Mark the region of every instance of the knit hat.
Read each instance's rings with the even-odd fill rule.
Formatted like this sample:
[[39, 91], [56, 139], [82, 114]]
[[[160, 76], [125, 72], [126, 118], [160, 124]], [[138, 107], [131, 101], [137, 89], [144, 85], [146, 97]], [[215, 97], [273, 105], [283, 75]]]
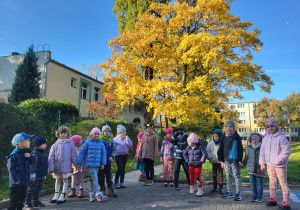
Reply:
[[268, 125], [272, 125], [278, 128], [278, 126], [277, 122], [274, 118], [270, 117], [268, 118], [267, 119], [265, 123], [266, 128], [267, 126]]
[[251, 141], [254, 140], [258, 142], [262, 141], [261, 140], [261, 137], [259, 135], [255, 134], [251, 136]]
[[221, 129], [217, 129], [212, 133], [215, 134], [216, 134], [220, 137], [223, 133]]
[[235, 130], [235, 123], [232, 121], [230, 120], [226, 122], [225, 126], [229, 124], [232, 125], [234, 130]]
[[152, 122], [146, 122], [146, 129], [148, 127], [152, 127], [153, 128]]
[[29, 135], [25, 133], [21, 132], [23, 133], [19, 133], [14, 136], [11, 142], [14, 147], [20, 142], [24, 140], [25, 139], [29, 138], [29, 139], [34, 137], [34, 135]]
[[165, 134], [173, 134], [173, 130], [172, 129], [168, 127], [165, 131]]
[[47, 143], [46, 139], [42, 136], [35, 136], [32, 141], [33, 142], [33, 146], [36, 147], [38, 147], [43, 144], [47, 144]]
[[102, 133], [104, 133], [105, 129], [109, 129], [111, 132], [111, 127], [109, 125], [105, 125], [103, 126], [102, 127]]
[[96, 133], [100, 135], [101, 131], [98, 127], [94, 127], [96, 128], [93, 128], [90, 134], [90, 136], [91, 136]]
[[194, 143], [198, 143], [197, 135], [195, 133], [191, 133], [187, 139], [188, 142]]
[[144, 134], [144, 132], [139, 132], [139, 135], [138, 133], [137, 138], [142, 137]]
[[70, 139], [73, 143], [75, 147], [82, 139], [82, 137], [78, 135], [75, 135], [70, 138]]
[[122, 124], [118, 124], [120, 125], [117, 125], [117, 133], [126, 132], [126, 129]]

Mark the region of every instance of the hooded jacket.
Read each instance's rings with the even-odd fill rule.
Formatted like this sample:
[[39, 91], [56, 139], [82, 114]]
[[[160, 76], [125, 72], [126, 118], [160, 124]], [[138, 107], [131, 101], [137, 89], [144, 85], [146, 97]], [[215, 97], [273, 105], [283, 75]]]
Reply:
[[158, 139], [156, 135], [152, 130], [149, 134], [149, 132], [146, 132], [143, 136], [141, 140], [141, 146], [139, 152], [139, 157], [144, 158], [155, 160], [157, 158], [158, 154]]
[[[228, 142], [224, 142], [225, 138], [226, 138], [225, 133], [220, 137], [220, 147], [218, 151], [218, 160], [221, 162], [225, 162], [226, 158], [228, 158], [227, 162], [228, 161], [231, 163], [239, 164], [237, 163], [242, 162], [243, 156], [243, 148], [242, 144], [241, 139], [238, 133], [235, 131], [232, 137], [232, 141]], [[231, 159], [230, 157], [230, 153], [233, 152], [237, 153], [237, 159]], [[224, 143], [229, 143], [229, 151], [224, 151], [225, 146]], [[233, 149], [233, 145], [237, 146], [236, 147], [236, 151], [232, 151]], [[226, 157], [225, 153], [229, 154], [229, 157]]]
[[280, 129], [278, 129], [278, 131], [274, 134], [272, 134], [266, 133], [264, 138], [263, 139], [260, 151], [259, 164], [264, 165], [262, 164], [267, 164], [272, 166], [275, 167], [283, 167], [287, 166], [288, 162], [288, 159], [291, 153], [290, 143], [288, 141]]
[[260, 168], [259, 160], [260, 150], [261, 147], [253, 148], [253, 146], [251, 144], [251, 138], [254, 134], [257, 135], [259, 135], [263, 140], [263, 136], [261, 134], [257, 133], [250, 133], [247, 138], [248, 144], [249, 144], [246, 150], [245, 156], [243, 161], [242, 161], [245, 167], [247, 164], [247, 173], [253, 175], [263, 177], [265, 177], [266, 171], [262, 171]]
[[113, 154], [113, 156], [120, 155], [124, 155], [128, 154], [129, 149], [133, 146], [131, 139], [128, 136], [128, 144], [126, 141], [126, 136], [120, 136], [118, 135], [113, 139], [115, 151]]

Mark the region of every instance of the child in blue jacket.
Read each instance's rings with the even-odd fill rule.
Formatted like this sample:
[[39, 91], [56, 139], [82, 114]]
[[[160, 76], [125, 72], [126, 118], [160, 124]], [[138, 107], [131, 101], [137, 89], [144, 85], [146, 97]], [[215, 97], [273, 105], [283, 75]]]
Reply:
[[100, 166], [100, 170], [103, 170], [105, 165], [106, 165], [106, 152], [104, 144], [99, 139], [100, 133], [101, 133], [100, 129], [96, 127], [97, 128], [93, 128], [90, 134], [91, 138], [88, 139], [83, 145], [76, 162], [78, 168], [82, 166], [81, 165], [84, 159], [85, 159], [85, 161], [84, 165], [87, 169], [91, 178], [90, 189], [90, 201], [93, 202], [95, 201], [95, 195], [98, 202], [99, 201], [103, 201], [108, 197], [101, 193], [99, 187], [97, 174]]
[[27, 190], [27, 186], [30, 181], [30, 165], [34, 164], [34, 159], [30, 153], [30, 139], [34, 135], [29, 135], [25, 133], [17, 133], [13, 138], [11, 143], [16, 148], [11, 152], [7, 154], [6, 158], [8, 159], [7, 166], [9, 173], [9, 186], [11, 191], [10, 194], [10, 201], [9, 205], [8, 210], [22, 209], [24, 207], [23, 203], [25, 199]]

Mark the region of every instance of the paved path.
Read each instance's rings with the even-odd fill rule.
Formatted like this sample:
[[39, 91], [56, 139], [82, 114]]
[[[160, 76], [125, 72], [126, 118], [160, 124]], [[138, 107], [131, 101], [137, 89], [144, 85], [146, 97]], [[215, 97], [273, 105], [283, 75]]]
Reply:
[[[265, 203], [260, 203], [250, 202], [251, 190], [249, 187], [242, 187], [242, 193], [243, 201], [235, 201], [232, 199], [222, 199], [220, 194], [214, 194], [210, 193], [211, 185], [204, 185], [204, 190], [205, 194], [201, 197], [197, 197], [193, 194], [189, 194], [189, 187], [185, 184], [179, 184], [180, 190], [176, 191], [170, 187], [163, 187], [161, 183], [155, 183], [151, 186], [145, 186], [140, 182], [136, 181], [139, 175], [139, 171], [135, 171], [126, 174], [125, 179], [126, 189], [114, 190], [118, 194], [118, 198], [109, 198], [103, 202], [89, 202], [88, 193], [89, 182], [85, 183], [85, 188], [84, 188], [86, 197], [81, 199], [77, 198], [67, 198], [67, 202], [63, 204], [51, 204], [48, 202], [52, 199], [53, 194], [42, 197], [41, 201], [45, 203], [46, 207], [40, 208], [44, 210], [59, 209], [69, 210], [84, 209], [107, 209], [112, 210], [151, 209], [196, 209], [215, 210], [234, 209], [232, 210], [241, 209], [245, 210], [248, 209], [269, 209], [267, 210], [277, 209], [276, 207], [272, 208], [265, 207]], [[292, 209], [300, 209], [300, 204], [291, 200], [291, 205]], [[162, 170], [162, 166], [155, 166], [155, 174], [159, 174]], [[269, 191], [265, 187], [264, 192], [264, 197], [266, 200], [269, 196]], [[278, 199], [281, 203], [282, 199], [281, 191], [278, 191]]]

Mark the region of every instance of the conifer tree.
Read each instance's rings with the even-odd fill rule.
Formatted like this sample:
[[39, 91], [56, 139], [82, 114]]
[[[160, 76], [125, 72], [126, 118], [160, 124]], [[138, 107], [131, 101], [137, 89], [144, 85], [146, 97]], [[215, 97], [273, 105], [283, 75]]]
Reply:
[[32, 99], [39, 98], [40, 91], [39, 82], [41, 78], [41, 74], [38, 70], [38, 63], [37, 65], [38, 57], [35, 55], [34, 50], [34, 46], [30, 45], [27, 52], [26, 53], [23, 62], [20, 63], [16, 71], [16, 75], [12, 86], [12, 90], [8, 100], [11, 103], [17, 105], [21, 102], [28, 99]]

